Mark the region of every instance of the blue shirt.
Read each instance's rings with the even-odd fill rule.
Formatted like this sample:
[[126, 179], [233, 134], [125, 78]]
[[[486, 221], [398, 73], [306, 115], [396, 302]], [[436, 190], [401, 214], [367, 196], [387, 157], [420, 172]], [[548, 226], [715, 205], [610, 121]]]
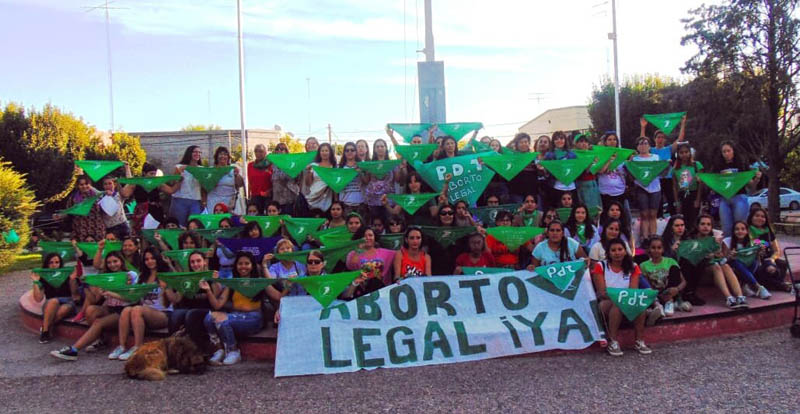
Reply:
[[[650, 152], [659, 156], [659, 160], [663, 160], [672, 161], [672, 145], [667, 145], [660, 149], [654, 148], [656, 147], [651, 148]], [[665, 178], [672, 178], [672, 169], [671, 165], [666, 169], [667, 173]]]

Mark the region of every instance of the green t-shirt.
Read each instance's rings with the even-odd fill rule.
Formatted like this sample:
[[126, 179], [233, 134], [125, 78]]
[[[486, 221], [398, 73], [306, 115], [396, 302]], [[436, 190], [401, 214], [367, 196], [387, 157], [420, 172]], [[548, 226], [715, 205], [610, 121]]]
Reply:
[[696, 191], [698, 186], [697, 173], [705, 167], [699, 162], [695, 162], [695, 166], [684, 166], [674, 171], [674, 179], [677, 180], [678, 191]]
[[661, 291], [665, 289], [668, 281], [669, 269], [674, 266], [678, 266], [677, 262], [673, 259], [668, 257], [663, 257], [660, 263], [656, 264], [649, 260], [643, 262], [640, 266], [641, 271], [650, 283], [653, 289]]

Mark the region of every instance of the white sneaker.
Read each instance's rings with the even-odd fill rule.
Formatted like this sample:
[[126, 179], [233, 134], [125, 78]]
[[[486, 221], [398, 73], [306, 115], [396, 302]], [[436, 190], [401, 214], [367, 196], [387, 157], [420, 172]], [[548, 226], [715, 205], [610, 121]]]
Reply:
[[772, 296], [770, 292], [762, 285], [760, 285], [757, 294], [760, 299], [766, 300], [770, 298]]
[[121, 345], [117, 347], [108, 355], [108, 360], [115, 360], [120, 359], [120, 357], [124, 352], [125, 354], [125, 348]]
[[216, 366], [217, 366], [221, 365], [223, 360], [225, 356], [225, 353], [223, 349], [218, 349], [212, 356], [208, 361], [209, 365]]
[[650, 312], [647, 316], [646, 321], [646, 326], [654, 326], [657, 321], [665, 316], [664, 307], [660, 303], [656, 301], [653, 307]]
[[737, 299], [732, 296], [728, 296], [726, 299], [726, 303], [727, 307], [732, 309], [737, 307]]
[[138, 348], [137, 346], [133, 346], [125, 352], [120, 355], [119, 355], [118, 359], [122, 361], [127, 361], [135, 352]]
[[669, 317], [674, 315], [675, 310], [675, 306], [674, 302], [672, 300], [668, 301], [664, 304], [664, 310], [665, 316]]
[[623, 352], [618, 342], [613, 340], [609, 342], [606, 351], [612, 356], [622, 356]]
[[228, 352], [223, 361], [223, 365], [233, 365], [241, 361], [241, 357], [239, 349], [234, 351]]
[[747, 284], [743, 284], [742, 287], [742, 294], [745, 296], [750, 297], [754, 297], [758, 294]]
[[652, 353], [652, 349], [647, 346], [644, 342], [643, 340], [636, 340], [634, 344], [634, 349], [640, 353], [640, 354], [647, 355]]

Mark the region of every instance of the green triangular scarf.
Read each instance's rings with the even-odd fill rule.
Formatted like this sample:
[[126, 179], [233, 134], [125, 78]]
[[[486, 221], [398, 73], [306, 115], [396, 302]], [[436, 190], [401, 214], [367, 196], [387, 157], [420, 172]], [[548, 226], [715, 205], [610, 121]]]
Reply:
[[522, 204], [502, 204], [504, 205], [493, 206], [489, 207], [489, 206], [475, 208], [470, 210], [483, 224], [484, 227], [494, 226], [496, 221], [496, 216], [499, 211], [505, 211], [513, 213], [517, 211]]
[[659, 177], [659, 176], [669, 165], [669, 161], [626, 161], [625, 166], [630, 173], [645, 187], [649, 186], [652, 181]]
[[694, 265], [699, 263], [709, 254], [717, 251], [720, 247], [714, 239], [713, 237], [707, 237], [700, 239], [692, 239], [681, 241], [677, 251], [677, 256], [680, 258], [684, 258]]
[[513, 269], [506, 268], [484, 267], [471, 267], [463, 266], [462, 271], [464, 275], [474, 275], [493, 274], [513, 272]]
[[505, 245], [510, 252], [518, 249], [521, 246], [544, 232], [544, 228], [534, 227], [521, 227], [501, 226], [499, 227], [486, 228], [486, 233], [492, 236]]
[[352, 236], [354, 235], [347, 231], [344, 232], [339, 231], [335, 232], [331, 232], [322, 234], [319, 234], [317, 238], [323, 246], [328, 248], [337, 247], [346, 244], [348, 244], [353, 241]]
[[556, 211], [560, 222], [565, 224], [568, 220], [570, 215], [571, 215], [572, 208], [564, 207], [560, 208], [557, 208]]
[[120, 178], [119, 181], [122, 184], [136, 185], [142, 187], [145, 191], [149, 192], [155, 189], [161, 185], [169, 182], [181, 180], [182, 176], [178, 175], [164, 175], [166, 176], [146, 177]]
[[392, 250], [398, 250], [402, 247], [404, 238], [404, 233], [397, 233], [395, 234], [385, 234], [379, 236], [379, 243], [381, 247]]
[[189, 269], [188, 259], [191, 253], [198, 251], [204, 254], [208, 252], [211, 249], [183, 249], [179, 250], [170, 250], [162, 252], [162, 254], [176, 262], [177, 262], [180, 267], [182, 271], [188, 271]]
[[551, 160], [540, 161], [540, 164], [556, 178], [560, 182], [565, 185], [573, 183], [589, 166], [593, 161], [593, 159], [586, 157], [580, 157], [573, 159]]
[[179, 239], [180, 235], [187, 231], [180, 229], [161, 229], [155, 231], [161, 236], [163, 241], [172, 249], [179, 249]]
[[483, 124], [480, 122], [464, 122], [462, 123], [453, 123], [437, 124], [437, 128], [442, 134], [451, 136], [457, 141], [461, 140], [465, 135], [476, 130], [483, 128]]
[[[78, 248], [86, 254], [88, 258], [93, 258], [97, 252], [98, 248], [98, 242], [78, 242], [77, 244]], [[102, 254], [102, 257], [105, 258], [110, 252], [115, 251], [121, 251], [122, 243], [118, 241], [106, 241]]]
[[609, 163], [608, 170], [613, 172], [637, 151], [625, 148], [602, 146], [598, 146], [594, 146], [592, 150], [597, 159], [596, 163], [590, 167], [590, 172], [593, 174], [597, 174], [604, 165], [606, 164], [613, 154], [617, 155], [613, 162]]
[[305, 242], [308, 235], [312, 234], [325, 222], [325, 218], [297, 218], [286, 216], [284, 219], [284, 225], [296, 243], [301, 245]]
[[569, 288], [576, 276], [579, 278], [582, 277], [585, 267], [585, 261], [581, 260], [576, 261], [566, 262], [536, 267], [535, 272], [540, 276], [547, 280], [561, 292], [565, 291]]
[[57, 213], [64, 215], [88, 216], [92, 208], [101, 195], [97, 195], [92, 197], [87, 198], [83, 201], [67, 209], [61, 210]]
[[248, 222], [254, 221], [258, 223], [261, 228], [263, 237], [269, 237], [275, 234], [279, 230], [281, 223], [285, 216], [281, 215], [276, 216], [244, 216], [244, 219]]
[[292, 178], [296, 178], [307, 166], [313, 162], [317, 154], [317, 150], [313, 152], [282, 154], [273, 153], [268, 155], [267, 159], [271, 162], [278, 168]]
[[272, 164], [267, 160], [269, 159], [265, 158], [258, 162], [253, 161], [253, 167], [257, 169], [262, 170], [266, 169]]
[[131, 303], [137, 302], [147, 295], [154, 291], [158, 286], [158, 284], [153, 283], [151, 284], [136, 284], [119, 287], [113, 287], [108, 290], [121, 296], [125, 300]]
[[312, 232], [312, 237], [316, 240], [323, 244], [322, 240], [324, 239], [331, 240], [339, 237], [344, 238], [346, 234], [349, 237], [353, 235], [348, 230], [346, 225], [338, 226], [321, 230], [317, 230]]
[[234, 238], [241, 232], [242, 228], [231, 227], [231, 228], [204, 229], [195, 230], [193, 231], [211, 243], [215, 242], [219, 238]]
[[401, 206], [404, 211], [411, 215], [415, 214], [418, 209], [424, 205], [430, 200], [440, 195], [436, 193], [420, 193], [418, 194], [387, 194], [388, 198]]
[[653, 114], [644, 114], [643, 117], [661, 131], [668, 135], [680, 124], [681, 118], [688, 112], [675, 112], [677, 113]]
[[345, 259], [348, 253], [357, 249], [360, 244], [364, 242], [364, 238], [363, 239], [355, 240], [332, 246], [334, 247], [326, 247], [320, 250], [325, 258], [325, 267], [326, 271], [332, 271], [337, 264], [339, 262]]
[[756, 170], [748, 170], [750, 171], [723, 174], [701, 173], [697, 174], [698, 178], [720, 195], [727, 199], [730, 199], [738, 193], [745, 185], [755, 177]]
[[168, 287], [174, 289], [175, 291], [188, 298], [194, 298], [197, 292], [200, 290], [199, 285], [200, 280], [213, 281], [213, 271], [203, 271], [199, 272], [176, 272], [158, 273], [158, 279], [165, 282]]
[[474, 153], [478, 153], [485, 152], [494, 151], [490, 145], [482, 143], [477, 138], [473, 138], [465, 145], [464, 150]]
[[416, 124], [408, 123], [391, 123], [386, 126], [400, 135], [409, 144], [414, 136], [419, 135], [423, 138], [423, 141], [427, 141], [427, 132], [433, 124], [421, 123]]
[[616, 305], [629, 321], [633, 321], [655, 301], [658, 295], [658, 291], [653, 289], [612, 288], [606, 288], [607, 294], [612, 302]]
[[368, 172], [373, 175], [380, 180], [382, 179], [397, 166], [403, 161], [399, 160], [385, 160], [383, 161], [366, 161], [357, 163], [358, 167]]
[[760, 245], [755, 245], [749, 247], [737, 249], [736, 252], [736, 259], [743, 263], [743, 264], [747, 266], [751, 266], [755, 260], [760, 249]]
[[231, 278], [227, 279], [215, 279], [214, 281], [219, 283], [231, 289], [236, 291], [245, 296], [252, 299], [267, 287], [280, 281], [282, 279], [262, 278]]
[[220, 180], [234, 168], [233, 166], [215, 167], [187, 166], [186, 169], [200, 184], [206, 191], [212, 191]]
[[336, 193], [340, 192], [358, 175], [358, 171], [353, 168], [331, 168], [327, 167], [313, 166], [313, 169], [324, 183]]
[[205, 229], [215, 229], [219, 228], [219, 222], [224, 218], [230, 218], [233, 216], [229, 213], [222, 214], [195, 214], [189, 215], [188, 220], [189, 221], [196, 219], [200, 221], [203, 225]]
[[53, 269], [47, 268], [35, 268], [30, 271], [40, 276], [44, 281], [50, 285], [55, 288], [59, 288], [68, 278], [73, 271], [74, 271], [75, 267], [64, 267], [60, 268]]
[[277, 253], [273, 255], [277, 260], [286, 261], [298, 262], [304, 265], [306, 264], [306, 260], [308, 255], [312, 250], [299, 250], [286, 253]]
[[331, 304], [346, 287], [362, 273], [359, 271], [348, 272], [326, 275], [293, 278], [291, 282], [300, 284], [309, 294], [321, 304], [324, 308]]
[[454, 178], [450, 181], [448, 194], [450, 203], [454, 203], [458, 200], [465, 200], [472, 205], [476, 204], [481, 195], [495, 174], [493, 170], [480, 165], [477, 158], [490, 155], [495, 153], [486, 153], [463, 155], [439, 160], [428, 163], [416, 163], [414, 167], [423, 179], [437, 192], [441, 192], [447, 174], [452, 174]]
[[62, 242], [44, 241], [40, 241], [38, 244], [42, 251], [42, 255], [43, 257], [50, 253], [57, 253], [61, 257], [63, 261], [70, 261], [75, 259], [75, 251], [73, 247], [70, 242]]
[[112, 273], [108, 273], [88, 275], [84, 276], [84, 282], [89, 285], [98, 287], [102, 289], [109, 290], [113, 288], [120, 288], [128, 285], [128, 272], [114, 272]]
[[534, 210], [532, 213], [528, 213], [523, 210], [519, 213], [522, 218], [523, 225], [529, 227], [538, 227], [539, 224], [541, 220], [542, 211], [538, 210]]
[[761, 239], [763, 235], [770, 233], [768, 228], [760, 229], [759, 228], [752, 225], [750, 225], [749, 228], [749, 235], [751, 239], [752, 240]]
[[98, 160], [94, 161], [90, 160], [76, 160], [75, 162], [79, 167], [83, 169], [84, 173], [89, 176], [95, 183], [116, 169], [123, 166], [125, 164], [120, 161], [102, 161]]
[[576, 225], [576, 228], [577, 236], [579, 240], [582, 245], [586, 243], [585, 231], [586, 229], [586, 224], [582, 223]]
[[602, 207], [598, 206], [588, 207], [588, 211], [589, 217], [590, 219], [594, 219], [598, 217], [598, 214], [600, 214], [602, 210]]
[[400, 145], [395, 147], [396, 152], [412, 166], [413, 166], [415, 161], [423, 162], [438, 148], [438, 144], [414, 144], [410, 145]]
[[420, 226], [423, 233], [434, 240], [444, 248], [447, 248], [461, 238], [466, 236], [475, 232], [476, 228], [471, 226], [459, 227], [447, 227], [425, 226]]
[[536, 158], [540, 154], [536, 152], [532, 152], [530, 153], [510, 153], [499, 154], [483, 157], [482, 161], [508, 181], [512, 180], [516, 176]]

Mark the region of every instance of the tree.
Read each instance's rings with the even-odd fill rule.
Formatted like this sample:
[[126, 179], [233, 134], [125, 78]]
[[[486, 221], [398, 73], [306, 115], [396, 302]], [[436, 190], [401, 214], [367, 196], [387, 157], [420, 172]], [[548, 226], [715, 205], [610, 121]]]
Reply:
[[0, 269], [13, 263], [15, 257], [28, 242], [30, 230], [29, 225], [29, 219], [38, 206], [33, 192], [27, 186], [24, 175], [13, 170], [10, 163], [0, 159], [0, 233], [6, 234], [12, 230], [20, 237], [16, 243], [8, 243], [4, 237], [0, 235]]
[[88, 148], [84, 157], [89, 160], [117, 160], [129, 163], [133, 176], [140, 176], [146, 159], [146, 154], [140, 143], [138, 138], [123, 132], [115, 132], [110, 139], [111, 143], [106, 146], [98, 136], [93, 142], [93, 145]]
[[188, 124], [188, 125], [182, 128], [181, 127], [181, 131], [204, 131], [215, 130], [219, 130], [223, 129], [218, 125], [212, 124], [206, 125], [208, 126], [197, 124], [198, 125], [192, 124]]
[[[298, 140], [294, 138], [294, 136], [289, 133], [284, 133], [282, 137], [280, 138], [280, 142], [286, 144], [290, 153], [296, 153], [305, 151], [305, 147], [303, 143]], [[268, 149], [270, 153], [275, 149], [272, 147]]]
[[695, 44], [700, 51], [685, 64], [684, 72], [707, 78], [724, 78], [742, 76], [753, 81], [766, 108], [763, 123], [764, 137], [752, 137], [764, 140], [768, 164], [769, 190], [769, 212], [772, 217], [779, 217], [779, 198], [780, 174], [785, 165], [785, 156], [797, 148], [800, 143], [800, 105], [797, 84], [800, 79], [800, 20], [795, 16], [800, 0], [733, 0], [723, 5], [702, 6], [690, 11], [690, 17], [683, 20], [688, 34], [682, 38], [682, 45]]

